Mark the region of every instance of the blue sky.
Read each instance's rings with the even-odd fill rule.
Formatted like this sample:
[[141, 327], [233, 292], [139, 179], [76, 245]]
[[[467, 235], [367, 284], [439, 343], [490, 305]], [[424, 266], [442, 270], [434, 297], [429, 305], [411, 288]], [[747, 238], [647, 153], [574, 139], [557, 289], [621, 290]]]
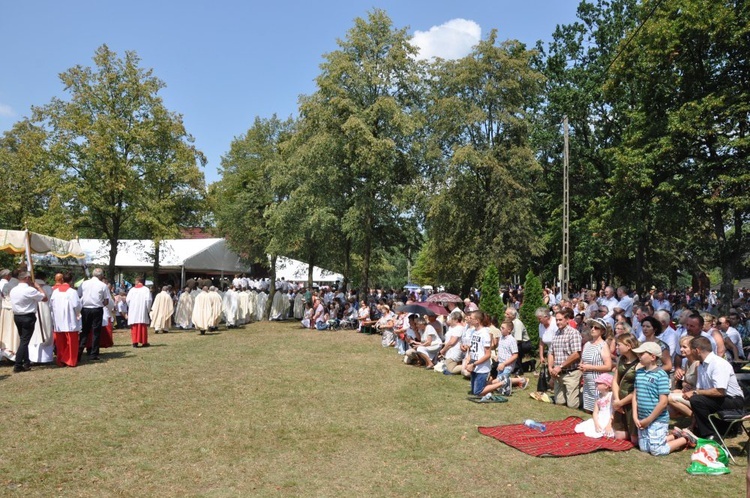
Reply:
[[407, 27], [426, 55], [460, 56], [468, 52], [472, 40], [497, 28], [500, 40], [514, 38], [533, 46], [537, 40], [549, 41], [556, 25], [574, 22], [578, 0], [389, 0], [385, 1], [325, 0], [310, 2], [280, 0], [270, 2], [226, 0], [203, 1], [85, 0], [8, 0], [0, 9], [0, 133], [10, 129], [14, 122], [30, 114], [31, 106], [47, 104], [53, 96], [67, 98], [58, 74], [77, 64], [91, 66], [94, 52], [103, 42], [120, 55], [131, 49], [139, 54], [142, 67], [149, 68], [168, 86], [160, 93], [169, 109], [183, 115], [186, 127], [209, 160], [205, 170], [207, 182], [219, 180], [218, 166], [232, 139], [246, 131], [256, 116], [296, 116], [298, 96], [313, 93], [323, 55], [337, 49], [337, 39], [344, 38], [356, 17], [365, 17], [374, 7], [385, 10], [397, 28]]

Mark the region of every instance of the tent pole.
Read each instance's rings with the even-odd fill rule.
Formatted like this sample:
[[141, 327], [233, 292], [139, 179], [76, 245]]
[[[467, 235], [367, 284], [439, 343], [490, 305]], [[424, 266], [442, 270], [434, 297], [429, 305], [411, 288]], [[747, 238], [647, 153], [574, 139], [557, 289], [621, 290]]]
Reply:
[[[26, 226], [25, 233], [26, 231], [26, 247], [27, 269], [30, 274], [32, 285], [36, 286], [36, 282], [31, 254], [31, 233]], [[37, 318], [40, 328], [42, 342], [46, 342], [44, 327], [42, 320], [41, 311], [39, 303], [37, 301], [36, 306], [36, 310]]]
[[183, 289], [185, 288], [185, 268], [183, 264], [181, 267], [181, 284], [180, 288]]

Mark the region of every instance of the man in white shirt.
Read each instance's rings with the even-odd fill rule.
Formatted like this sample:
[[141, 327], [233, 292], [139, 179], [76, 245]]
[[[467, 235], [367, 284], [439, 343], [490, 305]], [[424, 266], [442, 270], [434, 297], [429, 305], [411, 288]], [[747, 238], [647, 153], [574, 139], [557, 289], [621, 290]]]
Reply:
[[91, 348], [88, 352], [89, 358], [94, 361], [99, 360], [99, 348], [103, 317], [103, 309], [108, 303], [108, 299], [109, 293], [107, 285], [102, 281], [103, 275], [103, 270], [99, 268], [93, 269], [92, 278], [84, 281], [79, 288], [78, 293], [82, 304], [81, 317], [82, 327], [79, 339], [79, 346], [78, 361], [80, 361], [88, 339], [89, 334], [93, 332], [93, 340]]
[[676, 356], [679, 354], [679, 337], [675, 330], [671, 326], [671, 321], [669, 313], [663, 310], [654, 311], [653, 317], [659, 321], [662, 327], [662, 331], [658, 338], [668, 345], [671, 357], [674, 365]]
[[662, 309], [670, 313], [672, 312], [671, 304], [668, 299], [666, 299], [663, 291], [658, 291], [655, 296], [652, 300], [652, 305], [655, 311]]
[[726, 347], [726, 351], [731, 354], [731, 359], [745, 359], [745, 354], [743, 348], [742, 339], [738, 330], [732, 327], [728, 317], [726, 316], [721, 316], [718, 323], [720, 331], [725, 338], [724, 342]]
[[[735, 375], [734, 370], [730, 363], [713, 353], [711, 344], [706, 337], [697, 337], [691, 340], [691, 347], [700, 360], [696, 390], [683, 394], [684, 398], [690, 401], [696, 428], [694, 432], [700, 437], [705, 438], [714, 434], [708, 419], [708, 415], [723, 410], [742, 410], [744, 403], [744, 396]], [[717, 421], [717, 428], [721, 426], [721, 421]]]
[[614, 308], [618, 306], [619, 302], [615, 296], [615, 292], [613, 286], [607, 286], [604, 291], [604, 296], [599, 304], [607, 307], [608, 311], [606, 316], [609, 317], [614, 313]]
[[31, 370], [28, 349], [29, 343], [34, 332], [35, 324], [37, 320], [37, 304], [48, 299], [39, 284], [32, 282], [28, 272], [21, 272], [18, 276], [19, 284], [10, 291], [10, 299], [14, 316], [14, 321], [17, 328], [20, 339], [20, 344], [16, 353], [15, 361], [14, 372], [21, 372]]
[[633, 306], [634, 302], [632, 298], [628, 295], [626, 287], [622, 286], [617, 289], [617, 294], [619, 301], [617, 307], [623, 310], [625, 317], [632, 318], [633, 312]]

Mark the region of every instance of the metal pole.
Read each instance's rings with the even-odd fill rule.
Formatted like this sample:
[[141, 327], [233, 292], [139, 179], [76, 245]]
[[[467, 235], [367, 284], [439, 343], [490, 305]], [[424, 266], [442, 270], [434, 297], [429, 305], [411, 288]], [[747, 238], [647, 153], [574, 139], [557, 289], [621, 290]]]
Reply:
[[568, 299], [569, 293], [569, 136], [568, 117], [564, 116], [563, 122], [564, 130], [564, 164], [563, 181], [563, 245], [562, 264], [561, 295], [563, 299]]

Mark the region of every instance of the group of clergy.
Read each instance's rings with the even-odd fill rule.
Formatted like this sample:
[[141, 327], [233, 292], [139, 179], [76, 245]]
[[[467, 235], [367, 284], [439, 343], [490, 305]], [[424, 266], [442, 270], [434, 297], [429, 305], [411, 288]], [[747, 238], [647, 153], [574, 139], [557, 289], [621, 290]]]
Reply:
[[[262, 320], [268, 297], [268, 280], [252, 281], [237, 277], [224, 293], [211, 284], [210, 280], [194, 281], [180, 293], [176, 302], [171, 286], [164, 286], [153, 299], [151, 289], [144, 285], [144, 279], [139, 277], [127, 294], [112, 296], [108, 286], [106, 303], [103, 308], [102, 327], [98, 346], [104, 349], [113, 345], [112, 332], [116, 312], [126, 315], [133, 347], [149, 347], [148, 332], [150, 326], [157, 333], [167, 333], [173, 324], [182, 329], [195, 329], [201, 334], [217, 329], [222, 320], [229, 329], [254, 321]], [[80, 291], [70, 283], [62, 282], [62, 274], [58, 274], [52, 287], [42, 278], [35, 279], [49, 299], [39, 303], [36, 329], [29, 345], [29, 356], [32, 363], [49, 363], [55, 360], [55, 333], [64, 334], [67, 342], [81, 331], [81, 301], [72, 294], [80, 295]], [[0, 272], [0, 355], [13, 361], [20, 342], [9, 297], [10, 290], [19, 283], [8, 269]], [[293, 304], [296, 317], [302, 296], [293, 284], [282, 281], [275, 282], [276, 291], [271, 306], [270, 320], [283, 320], [288, 318]], [[65, 349], [71, 351], [62, 359], [57, 351], [58, 364], [72, 366], [77, 364], [75, 352], [77, 345], [70, 344]], [[89, 334], [86, 347], [91, 348], [94, 334]], [[57, 303], [58, 313], [51, 309], [50, 302]], [[55, 292], [66, 295], [52, 299]], [[245, 286], [245, 281], [256, 286], [251, 288]]]

